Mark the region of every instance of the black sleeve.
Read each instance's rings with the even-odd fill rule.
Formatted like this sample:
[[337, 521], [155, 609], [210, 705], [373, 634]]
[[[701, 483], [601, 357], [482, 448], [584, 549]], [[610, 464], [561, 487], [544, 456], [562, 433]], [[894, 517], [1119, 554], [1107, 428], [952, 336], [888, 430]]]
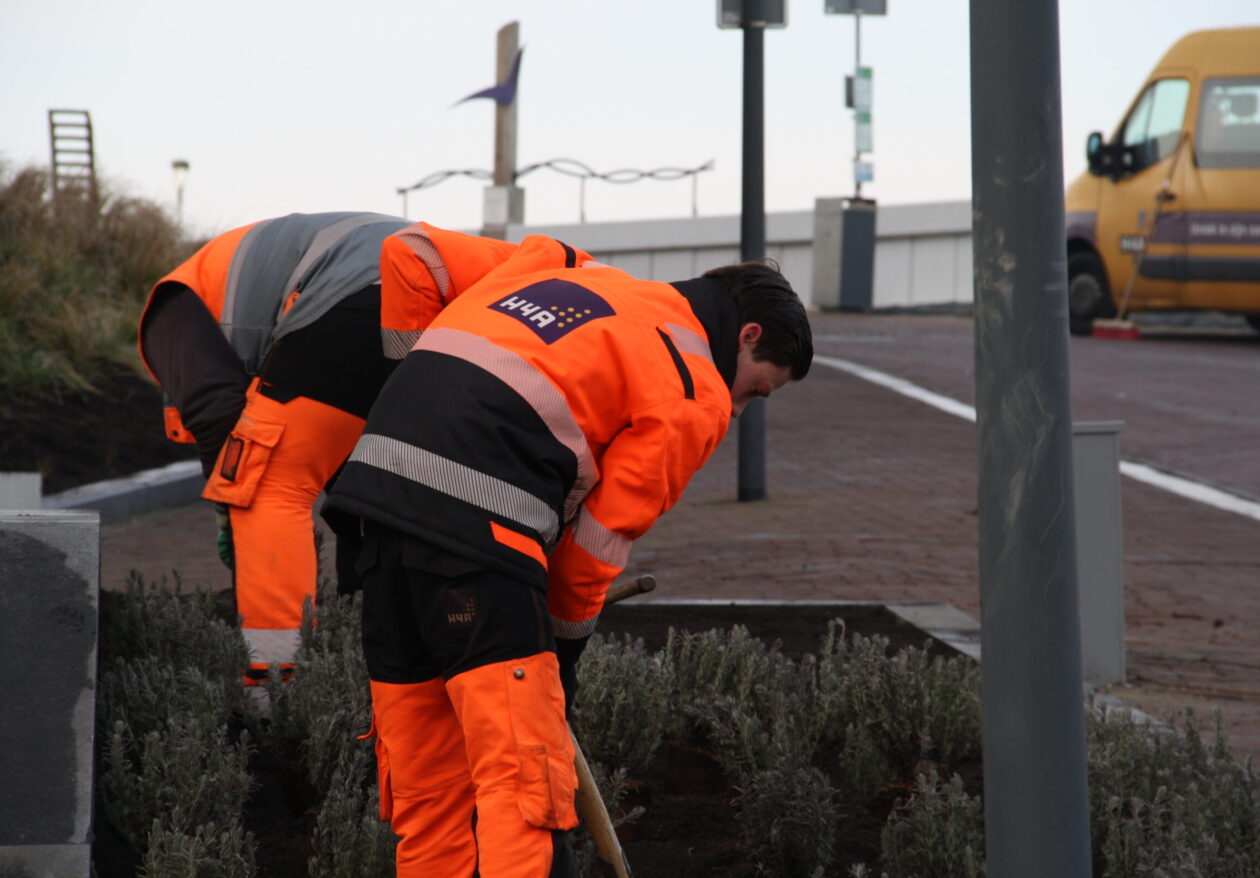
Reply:
[[142, 347], [147, 361], [167, 396], [179, 411], [182, 422], [195, 438], [204, 473], [209, 474], [221, 447], [244, 407], [246, 391], [251, 379], [205, 304], [192, 290], [182, 284], [168, 283], [158, 290], [141, 326]]

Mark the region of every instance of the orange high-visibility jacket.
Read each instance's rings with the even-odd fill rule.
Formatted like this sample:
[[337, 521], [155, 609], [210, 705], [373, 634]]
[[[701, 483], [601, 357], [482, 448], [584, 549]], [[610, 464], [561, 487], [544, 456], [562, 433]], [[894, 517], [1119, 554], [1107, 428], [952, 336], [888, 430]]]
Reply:
[[[386, 356], [399, 359], [398, 346], [405, 343], [404, 353], [443, 306], [515, 251], [516, 244], [439, 229], [430, 225], [372, 213], [342, 212], [278, 217], [235, 229], [212, 239], [184, 263], [155, 284], [141, 317], [138, 343], [141, 359], [152, 376], [155, 371], [145, 351], [143, 327], [159, 290], [175, 283], [191, 289], [201, 300], [242, 363], [247, 375], [257, 375], [271, 346], [287, 333], [308, 326], [347, 296], [371, 284], [381, 283], [382, 341]], [[167, 408], [167, 435], [178, 441], [192, 441], [173, 406]]]
[[382, 244], [380, 260], [381, 282], [381, 319], [383, 351], [391, 359], [402, 359], [412, 348], [422, 332], [448, 303], [516, 251], [516, 244], [437, 228], [423, 222], [418, 222], [387, 237]]
[[[142, 324], [158, 290], [172, 282], [188, 287], [201, 298], [251, 375], [256, 374], [271, 345], [286, 334], [311, 324], [343, 298], [380, 280], [379, 258], [384, 238], [408, 226], [407, 220], [373, 213], [344, 212], [315, 214], [291, 214], [240, 227], [215, 238], [154, 286], [141, 318]], [[149, 367], [141, 342], [140, 356]]]
[[329, 497], [332, 506], [410, 534], [533, 584], [546, 586], [558, 636], [576, 638], [592, 632], [608, 586], [626, 564], [631, 544], [674, 504], [728, 429], [738, 328], [737, 305], [722, 283], [707, 278], [675, 285], [638, 280], [620, 270], [595, 264], [564, 270], [540, 269], [561, 244], [534, 235], [509, 259], [436, 316], [377, 399], [364, 433]]

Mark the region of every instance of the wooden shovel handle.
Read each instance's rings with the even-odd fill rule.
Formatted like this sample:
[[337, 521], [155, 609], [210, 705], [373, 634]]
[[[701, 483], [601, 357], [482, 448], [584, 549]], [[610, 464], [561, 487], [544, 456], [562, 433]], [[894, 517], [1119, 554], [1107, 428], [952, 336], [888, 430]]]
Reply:
[[570, 728], [570, 734], [575, 750], [575, 765], [579, 782], [577, 797], [578, 808], [594, 843], [597, 855], [612, 865], [617, 878], [631, 878], [630, 868], [615, 831], [609, 814], [596, 785], [593, 775], [580, 746]]
[[605, 598], [605, 605], [609, 605], [620, 601], [638, 594], [652, 592], [655, 588], [657, 583], [653, 575], [644, 574], [629, 582], [621, 583], [610, 587]]

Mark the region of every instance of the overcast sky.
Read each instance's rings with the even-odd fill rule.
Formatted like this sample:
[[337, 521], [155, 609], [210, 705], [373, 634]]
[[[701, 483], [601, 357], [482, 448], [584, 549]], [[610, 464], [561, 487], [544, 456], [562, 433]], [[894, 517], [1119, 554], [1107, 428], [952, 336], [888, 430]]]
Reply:
[[[494, 82], [495, 31], [518, 20], [525, 52], [520, 80], [518, 167], [555, 158], [576, 158], [598, 171], [716, 165], [699, 179], [698, 204], [701, 215], [736, 214], [740, 204], [742, 35], [716, 26], [716, 2], [567, 0], [303, 0], [222, 0], [214, 5], [173, 0], [0, 0], [0, 159], [12, 167], [49, 162], [48, 108], [88, 109], [94, 123], [98, 172], [117, 189], [175, 207], [174, 158], [190, 162], [184, 217], [193, 232], [207, 234], [293, 211], [371, 210], [400, 215], [404, 203], [395, 191], [436, 171], [492, 167], [493, 103], [484, 100], [453, 106], [460, 98]], [[862, 19], [861, 60], [874, 69], [874, 180], [863, 192], [889, 205], [970, 197], [968, 7], [967, 0], [888, 0], [889, 15]], [[789, 0], [789, 27], [766, 33], [767, 209], [808, 210], [816, 197], [852, 194], [853, 114], [843, 106], [843, 80], [854, 66], [854, 18], [823, 13], [823, 0]], [[1256, 0], [1062, 0], [1060, 15], [1066, 177], [1082, 171], [1084, 139], [1090, 130], [1112, 131], [1153, 64], [1178, 37], [1195, 29], [1260, 23]], [[585, 186], [588, 221], [687, 216], [693, 207], [690, 183], [645, 181], [624, 186], [592, 181]], [[408, 216], [456, 228], [480, 226], [484, 182], [458, 177], [408, 197]], [[527, 223], [577, 222], [579, 181], [544, 169], [524, 178]]]

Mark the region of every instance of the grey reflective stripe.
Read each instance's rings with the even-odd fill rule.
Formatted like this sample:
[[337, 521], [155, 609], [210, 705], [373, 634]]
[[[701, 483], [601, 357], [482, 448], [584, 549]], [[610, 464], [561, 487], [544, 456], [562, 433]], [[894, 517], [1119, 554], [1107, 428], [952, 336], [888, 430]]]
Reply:
[[395, 234], [422, 260], [433, 278], [441, 298], [444, 303], [449, 295], [450, 285], [450, 275], [438, 251], [421, 225], [418, 223]]
[[220, 318], [221, 329], [229, 343], [234, 342], [234, 328], [237, 293], [246, 256], [261, 230], [275, 221], [275, 218], [256, 223], [243, 237], [233, 254], [230, 266]]
[[267, 664], [278, 663], [290, 663], [295, 660], [300, 644], [300, 629], [255, 629], [243, 628], [242, 632], [250, 649], [251, 662]]
[[588, 509], [584, 509], [579, 516], [573, 528], [574, 541], [593, 557], [600, 561], [619, 568], [625, 568], [631, 551], [632, 541], [606, 527], [594, 518]]
[[598, 616], [590, 619], [577, 622], [564, 621], [552, 616], [551, 620], [555, 636], [568, 639], [578, 639], [592, 635], [596, 628]]
[[365, 213], [349, 216], [320, 230], [315, 236], [306, 250], [301, 260], [291, 273], [285, 285], [283, 295], [287, 297], [289, 293], [295, 290], [298, 282], [317, 260], [321, 258], [339, 241], [356, 228], [392, 219], [379, 214]]
[[412, 349], [422, 334], [422, 330], [396, 330], [381, 328], [381, 334], [383, 351], [386, 358], [397, 360], [404, 358]]
[[680, 352], [692, 354], [702, 357], [711, 363], [713, 362], [712, 350], [707, 339], [693, 330], [668, 322], [665, 327], [673, 339], [677, 348]]
[[557, 440], [574, 454], [577, 462], [577, 472], [574, 483], [565, 499], [564, 520], [571, 521], [580, 508], [582, 502], [598, 480], [594, 459], [585, 435], [575, 420], [565, 397], [549, 379], [519, 355], [474, 334], [452, 328], [437, 328], [425, 331], [416, 348], [456, 356], [489, 372], [504, 382], [533, 408]]
[[559, 532], [559, 519], [547, 503], [531, 494], [502, 480], [408, 443], [378, 434], [363, 434], [348, 460], [372, 466], [425, 486], [537, 531], [547, 545], [552, 544]]

